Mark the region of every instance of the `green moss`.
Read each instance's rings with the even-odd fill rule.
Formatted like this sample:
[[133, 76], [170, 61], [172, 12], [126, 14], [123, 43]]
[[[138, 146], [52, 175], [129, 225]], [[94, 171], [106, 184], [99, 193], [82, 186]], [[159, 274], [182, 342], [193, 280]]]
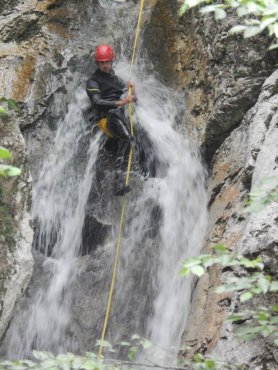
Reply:
[[4, 193], [3, 189], [0, 183], [0, 239], [7, 244], [8, 248], [12, 251], [15, 246], [15, 223], [12, 214], [10, 206], [4, 202], [3, 197], [4, 199]]
[[278, 83], [273, 86], [272, 87], [271, 92], [271, 96], [272, 96], [278, 93]]

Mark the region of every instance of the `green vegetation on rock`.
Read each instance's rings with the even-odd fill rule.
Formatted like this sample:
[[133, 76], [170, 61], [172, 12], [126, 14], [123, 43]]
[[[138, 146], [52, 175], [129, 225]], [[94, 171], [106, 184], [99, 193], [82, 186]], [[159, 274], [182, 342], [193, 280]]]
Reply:
[[242, 33], [245, 39], [257, 35], [266, 30], [271, 38], [272, 36], [275, 40], [270, 49], [278, 47], [278, 0], [222, 0], [218, 1], [208, 0], [183, 0], [183, 4], [181, 7], [179, 13], [181, 17], [188, 9], [201, 5], [200, 11], [204, 14], [209, 13], [213, 13], [216, 20], [220, 20], [226, 18], [228, 9], [233, 9], [242, 22], [242, 24], [236, 25], [230, 29], [230, 34], [238, 33]]

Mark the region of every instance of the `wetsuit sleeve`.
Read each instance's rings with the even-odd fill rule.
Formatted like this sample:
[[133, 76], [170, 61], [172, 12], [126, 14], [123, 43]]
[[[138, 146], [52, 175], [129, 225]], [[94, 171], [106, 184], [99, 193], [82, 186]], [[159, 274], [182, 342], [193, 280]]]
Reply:
[[101, 92], [99, 88], [99, 86], [97, 82], [92, 80], [89, 80], [87, 83], [86, 90], [89, 97], [94, 106], [101, 109], [102, 108], [109, 108], [107, 109], [117, 108], [116, 103], [116, 101], [110, 101], [103, 99], [101, 99]]

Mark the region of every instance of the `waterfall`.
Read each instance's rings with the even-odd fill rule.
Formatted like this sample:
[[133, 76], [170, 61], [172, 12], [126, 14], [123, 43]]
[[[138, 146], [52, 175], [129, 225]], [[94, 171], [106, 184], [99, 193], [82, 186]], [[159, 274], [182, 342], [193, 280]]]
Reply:
[[[135, 328], [141, 335], [145, 335], [155, 345], [164, 349], [171, 348], [171, 362], [177, 354], [182, 334], [184, 330], [189, 309], [191, 293], [191, 278], [181, 278], [178, 272], [182, 261], [185, 257], [199, 255], [207, 223], [205, 183], [205, 172], [197, 152], [190, 144], [182, 127], [187, 124], [183, 119], [185, 112], [181, 109], [183, 97], [171, 89], [163, 85], [152, 76], [147, 76], [144, 72], [144, 68], [138, 68], [132, 77], [135, 83], [139, 99], [135, 112], [135, 124], [142, 125], [151, 140], [155, 156], [159, 159], [156, 165], [156, 177], [148, 179], [144, 185], [141, 195], [134, 201], [130, 207], [128, 215], [131, 219], [125, 242], [125, 247], [122, 252], [125, 259], [124, 267], [121, 274], [118, 294], [122, 294], [122, 305], [131, 299], [126, 296], [137, 290], [133, 286], [128, 290], [126, 284], [134, 274], [134, 270], [138, 269], [136, 274], [141, 288], [140, 303], [146, 306], [147, 317], [140, 321], [140, 313], [137, 318], [139, 325]], [[153, 245], [154, 239], [148, 241], [144, 236], [145, 230], [152, 225], [153, 205], [159, 208], [159, 223], [155, 241], [158, 245]], [[119, 64], [117, 70], [122, 77], [127, 77], [124, 65]], [[129, 314], [123, 307], [122, 321]], [[138, 267], [138, 258], [142, 258], [142, 264]], [[152, 361], [155, 354], [151, 351]], [[146, 245], [141, 245], [144, 240]], [[132, 217], [135, 212], [136, 218]], [[151, 252], [147, 248], [152, 248]]]
[[[131, 50], [130, 39], [120, 34], [119, 56], [115, 66], [116, 73], [126, 80], [131, 78], [135, 82], [138, 99], [133, 115], [136, 130], [143, 130], [141, 144], [147, 136], [147, 151], [155, 160], [155, 173], [145, 177], [133, 168], [130, 181], [131, 191], [128, 195], [121, 244], [121, 252], [107, 335], [108, 340], [128, 339], [134, 332], [148, 338], [158, 346], [165, 348], [178, 347], [184, 330], [191, 297], [191, 280], [179, 277], [178, 271], [184, 257], [199, 254], [206, 226], [206, 211], [205, 174], [196, 149], [191, 146], [186, 134], [186, 126], [183, 97], [157, 80], [152, 74], [145, 71], [145, 64], [142, 59], [131, 73], [122, 52]], [[109, 168], [106, 187], [98, 185], [97, 165], [99, 152], [103, 138], [99, 132], [95, 135], [84, 118], [82, 111], [86, 110], [88, 102], [84, 88], [80, 86], [64, 118], [60, 120], [54, 142], [49, 154], [41, 168], [40, 174], [33, 190], [33, 219], [36, 226], [35, 253], [42, 262], [42, 276], [36, 275], [40, 281], [34, 281], [34, 294], [29, 292], [28, 307], [25, 303], [15, 316], [6, 338], [6, 352], [11, 359], [30, 355], [33, 349], [48, 350], [56, 352], [92, 350], [94, 342], [100, 335], [108, 292], [118, 230], [118, 213], [121, 201], [109, 192]], [[134, 28], [136, 9], [133, 4], [101, 0], [98, 19], [105, 19], [105, 15], [109, 14], [111, 23], [115, 25], [117, 19], [130, 29]], [[96, 244], [96, 249], [86, 256], [81, 256], [84, 224], [89, 209], [96, 221], [107, 225], [105, 238]], [[119, 16], [119, 9], [126, 11], [129, 17]], [[101, 270], [98, 276], [96, 270]]]
[[[33, 190], [33, 219], [38, 224], [39, 230], [36, 240], [38, 248], [45, 254], [44, 269], [50, 272], [51, 277], [46, 288], [44, 284], [36, 293], [29, 308], [18, 317], [18, 325], [13, 325], [21, 330], [12, 331], [8, 353], [10, 357], [20, 357], [28, 355], [33, 348], [48, 349], [57, 352], [62, 351], [65, 347], [67, 325], [70, 318], [69, 309], [71, 299], [70, 290], [71, 283], [76, 277], [76, 264], [82, 237], [82, 230], [85, 214], [85, 208], [91, 185], [94, 180], [94, 167], [97, 157], [100, 134], [96, 135], [91, 142], [87, 151], [87, 164], [83, 172], [82, 166], [75, 162], [75, 157], [88, 134], [81, 110], [85, 95], [78, 92], [76, 96], [77, 101], [71, 104], [65, 118], [59, 122], [56, 137], [50, 153], [41, 170], [39, 178]], [[24, 324], [24, 333], [21, 325]], [[51, 252], [47, 249], [51, 247]]]

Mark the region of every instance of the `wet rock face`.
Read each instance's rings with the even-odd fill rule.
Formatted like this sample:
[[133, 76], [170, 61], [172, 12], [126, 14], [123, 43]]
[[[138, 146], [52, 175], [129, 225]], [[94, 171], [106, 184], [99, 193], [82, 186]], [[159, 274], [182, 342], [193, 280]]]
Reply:
[[18, 127], [15, 123], [15, 118], [14, 114], [10, 113], [0, 117], [0, 129], [1, 145], [9, 149], [13, 155], [14, 164], [22, 169], [22, 173], [20, 177], [14, 178], [0, 178], [0, 337], [2, 337], [11, 318], [14, 306], [27, 286], [32, 272], [33, 261], [31, 251], [33, 233], [29, 224], [30, 220], [29, 210], [30, 204], [30, 194], [31, 180], [26, 157], [26, 145]]
[[77, 86], [82, 83], [82, 76], [93, 68], [89, 54], [93, 46], [88, 42], [89, 36], [82, 39], [76, 46], [70, 47], [72, 41], [81, 38], [80, 34], [89, 21], [93, 6], [96, 6], [97, 1], [79, 1], [78, 8], [75, 1], [53, 0], [25, 0], [19, 2], [13, 7], [7, 3], [3, 11], [4, 16], [0, 20], [0, 37], [1, 45], [0, 56], [1, 60], [0, 67], [1, 88], [0, 95], [15, 99], [20, 104], [21, 114], [17, 119], [24, 136], [27, 141], [29, 154], [31, 158], [32, 174], [35, 180], [41, 163], [47, 153], [54, 137], [57, 123], [62, 113], [66, 111], [67, 105], [74, 95]]
[[[155, 68], [160, 74], [163, 80], [177, 88], [185, 90], [186, 98], [185, 102], [187, 109], [187, 126], [191, 136], [202, 148], [204, 161], [210, 165], [214, 153], [233, 129], [239, 125], [244, 115], [255, 103], [258, 97], [260, 89], [264, 81], [275, 68], [277, 61], [277, 52], [268, 52], [266, 46], [268, 42], [264, 36], [259, 36], [254, 39], [243, 40], [240, 36], [229, 36], [228, 31], [237, 21], [231, 14], [222, 22], [215, 22], [211, 16], [203, 16], [195, 9], [180, 18], [178, 16], [179, 3], [175, 1], [159, 0], [154, 10], [150, 24], [145, 33], [145, 44]], [[161, 42], [157, 42], [155, 35], [160, 35]]]
[[6, 15], [4, 14], [9, 14], [15, 6], [16, 5], [19, 3], [19, 0], [3, 0], [1, 1], [1, 5], [0, 14]]
[[[212, 168], [212, 176], [209, 180], [209, 190], [211, 195], [210, 208], [210, 221], [208, 233], [208, 244], [223, 243], [230, 249], [234, 249], [249, 257], [261, 256], [265, 265], [266, 272], [277, 279], [277, 248], [278, 242], [277, 221], [278, 203], [271, 203], [260, 212], [248, 214], [244, 211], [244, 205], [249, 193], [266, 186], [270, 189], [276, 184], [270, 181], [267, 185], [263, 185], [263, 181], [269, 178], [278, 176], [277, 157], [278, 119], [277, 110], [278, 96], [275, 89], [278, 81], [278, 72], [276, 71], [265, 81], [261, 93], [255, 106], [249, 110], [238, 128], [234, 130], [217, 151]], [[215, 347], [214, 352], [232, 362], [242, 362], [248, 364], [251, 369], [255, 368], [262, 369], [266, 363], [270, 368], [277, 368], [277, 362], [274, 345], [270, 340], [259, 339], [254, 342], [241, 343], [240, 347], [238, 343], [233, 337], [233, 327], [226, 325], [222, 327], [223, 318], [229, 313], [239, 308], [238, 298], [213, 294], [213, 287], [220, 284], [222, 275], [213, 271], [198, 282], [192, 308], [194, 325], [189, 324], [185, 337], [186, 342], [204, 351], [210, 350]], [[265, 297], [257, 298], [248, 305], [255, 309], [261, 305], [277, 303], [277, 296], [269, 295]], [[205, 327], [200, 327], [196, 318], [203, 322], [202, 317], [206, 322]], [[227, 304], [222, 304], [225, 299]]]

